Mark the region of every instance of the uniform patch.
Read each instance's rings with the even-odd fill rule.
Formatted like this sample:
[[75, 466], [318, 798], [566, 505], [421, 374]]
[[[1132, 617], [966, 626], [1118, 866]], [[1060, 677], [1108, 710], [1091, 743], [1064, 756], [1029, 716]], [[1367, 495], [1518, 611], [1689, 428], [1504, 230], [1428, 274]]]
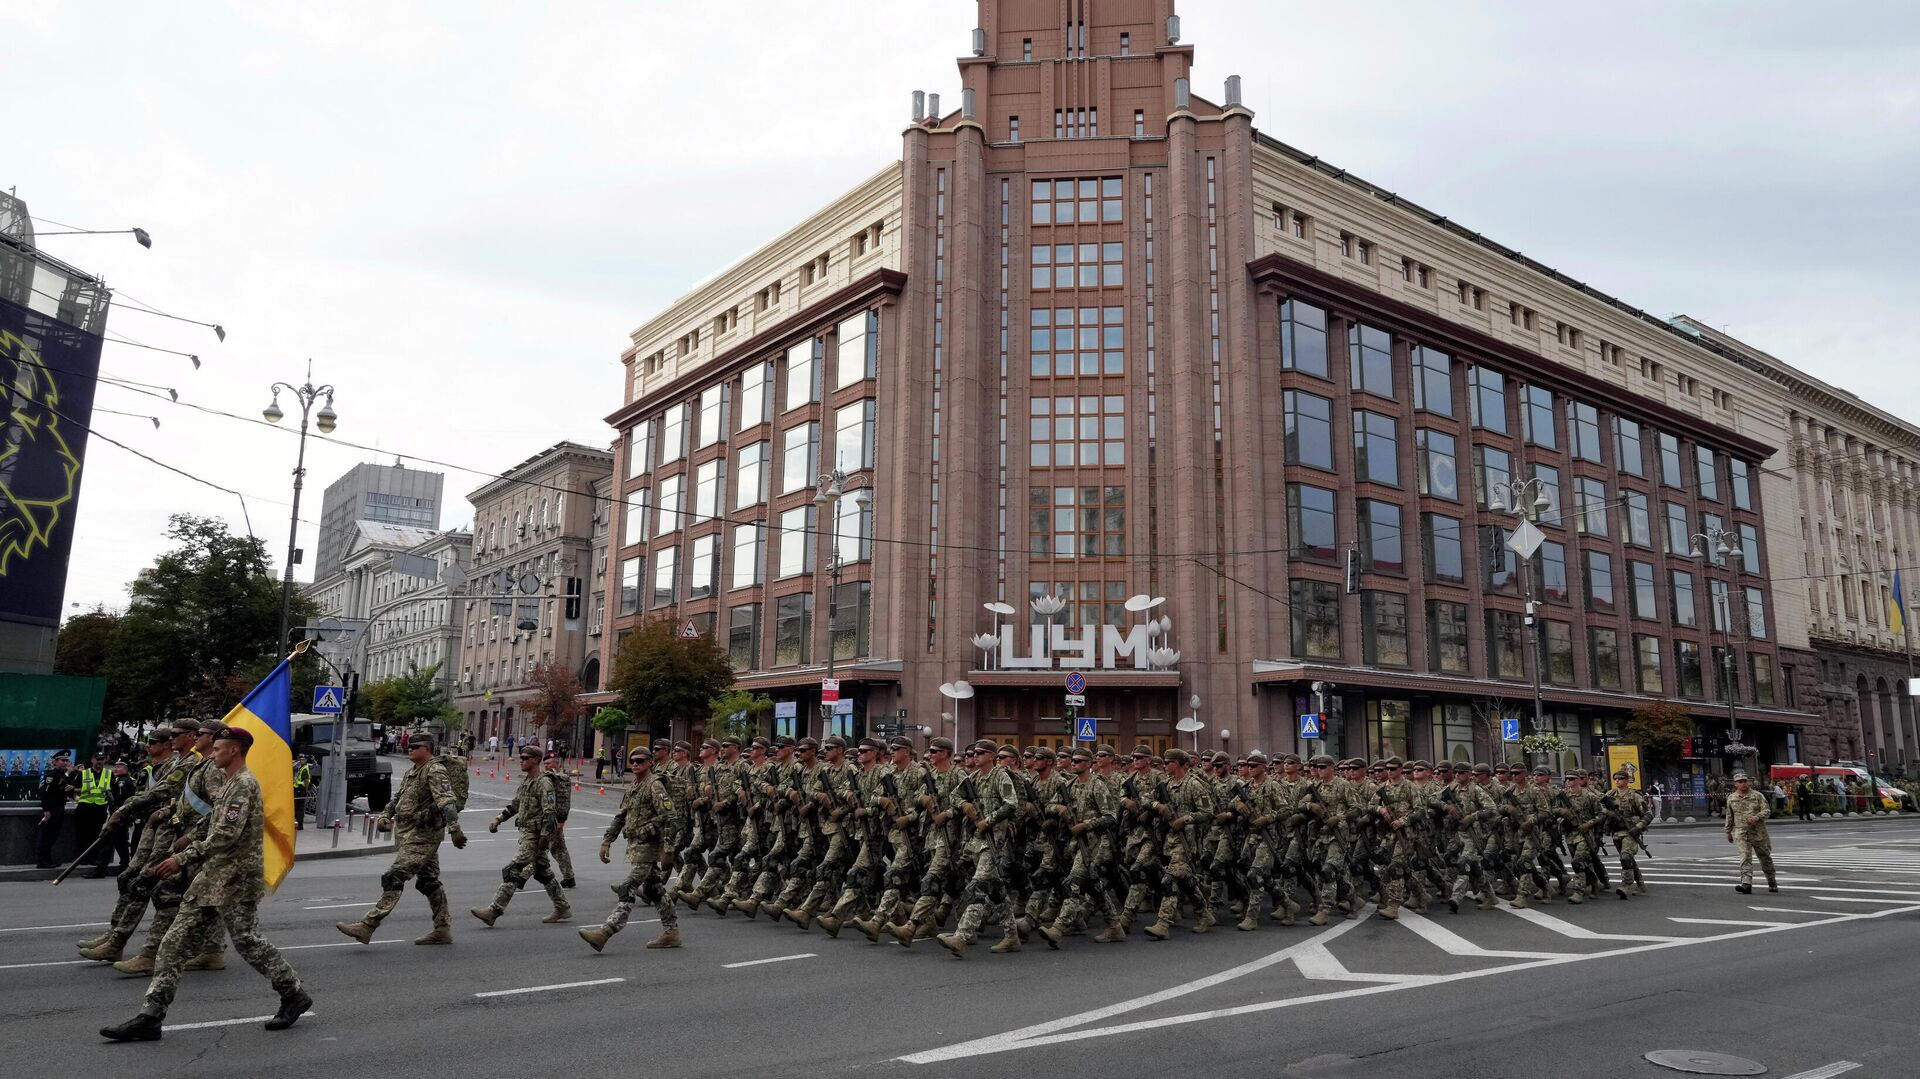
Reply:
[[225, 811], [225, 818], [228, 823], [236, 823], [240, 821], [242, 816], [242, 807], [238, 805], [229, 805]]

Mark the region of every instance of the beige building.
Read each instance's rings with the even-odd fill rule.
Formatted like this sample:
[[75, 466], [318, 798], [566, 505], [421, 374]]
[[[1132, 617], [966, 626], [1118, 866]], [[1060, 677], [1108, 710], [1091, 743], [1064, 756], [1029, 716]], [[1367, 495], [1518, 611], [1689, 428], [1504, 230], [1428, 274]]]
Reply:
[[459, 688], [453, 703], [477, 738], [528, 737], [532, 727], [525, 712], [528, 679], [535, 670], [549, 666], [582, 676], [589, 652], [586, 588], [590, 578], [595, 509], [593, 485], [609, 475], [613, 456], [606, 450], [564, 441], [524, 461], [468, 495], [474, 510], [470, 599], [463, 628]]
[[[441, 532], [428, 528], [364, 520], [352, 522], [335, 558], [341, 569], [301, 588], [304, 596], [316, 604], [318, 618], [334, 617], [365, 634], [365, 639], [338, 642], [340, 657], [355, 665], [364, 684], [438, 665], [437, 681], [450, 695], [455, 689], [465, 611], [464, 591], [451, 582], [464, 576], [471, 550], [471, 536], [463, 531]], [[323, 641], [322, 648], [336, 647]]]
[[[821, 681], [831, 673], [854, 710], [833, 728], [857, 730], [900, 715], [948, 734], [1056, 744], [1068, 738], [1064, 676], [1078, 670], [1088, 685], [1076, 710], [1107, 741], [1165, 747], [1197, 705], [1202, 747], [1485, 758], [1506, 753], [1485, 713], [1532, 716], [1537, 679], [1540, 725], [1583, 762], [1636, 706], [1671, 698], [1691, 713], [1703, 748], [1740, 737], [1771, 761], [1829, 752], [1828, 718], [1808, 710], [1815, 678], [1803, 589], [1774, 590], [1775, 575], [1799, 577], [1798, 543], [1790, 478], [1762, 467], [1790, 437], [1774, 385], [1675, 327], [1259, 131], [1234, 77], [1216, 97], [1197, 90], [1172, 0], [983, 0], [957, 97], [916, 94], [899, 161], [638, 326], [615, 411], [618, 523], [605, 595], [614, 631], [670, 617], [726, 643], [743, 683], [776, 697], [776, 730], [820, 734]], [[1517, 526], [1507, 482], [1538, 481], [1541, 546], [1523, 565], [1505, 547]], [[822, 495], [823, 474], [838, 468], [871, 502]], [[1302, 738], [1304, 713], [1326, 713], [1326, 738]], [[957, 705], [937, 690], [962, 679], [977, 692]], [[1728, 762], [1714, 753], [1688, 766], [1700, 780]]]

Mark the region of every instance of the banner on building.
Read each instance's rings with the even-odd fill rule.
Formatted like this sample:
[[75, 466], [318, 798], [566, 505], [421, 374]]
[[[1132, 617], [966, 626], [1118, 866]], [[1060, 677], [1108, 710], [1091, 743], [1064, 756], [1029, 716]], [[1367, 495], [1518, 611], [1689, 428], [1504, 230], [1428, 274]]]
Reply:
[[1636, 744], [1613, 744], [1607, 746], [1608, 781], [1606, 785], [1610, 788], [1612, 774], [1625, 768], [1631, 776], [1630, 784], [1633, 790], [1641, 790], [1644, 786], [1641, 759], [1641, 747]]
[[59, 625], [102, 340], [67, 323], [0, 297], [0, 374], [10, 398], [0, 413], [0, 620], [43, 626]]

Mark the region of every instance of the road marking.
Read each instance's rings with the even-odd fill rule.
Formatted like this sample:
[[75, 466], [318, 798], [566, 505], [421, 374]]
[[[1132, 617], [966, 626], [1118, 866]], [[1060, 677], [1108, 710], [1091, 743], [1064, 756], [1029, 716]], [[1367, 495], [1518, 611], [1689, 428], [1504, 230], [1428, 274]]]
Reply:
[[1889, 899], [1816, 894], [1809, 897], [1823, 901], [1858, 903], [1873, 903], [1899, 905], [1906, 905], [1914, 902], [1914, 898], [1904, 899]]
[[370, 904], [363, 902], [350, 903], [304, 906], [302, 910], [320, 910], [352, 908], [369, 906]]
[[1292, 959], [1302, 976], [1310, 980], [1352, 981], [1374, 983], [1426, 983], [1439, 979], [1436, 975], [1369, 973], [1350, 971], [1322, 944], [1312, 944], [1299, 949]]
[[0, 966], [0, 970], [22, 969], [68, 965], [76, 965], [93, 964], [98, 961], [81, 959], [69, 961], [55, 961], [24, 963]]
[[1682, 917], [1674, 917], [1670, 916], [1668, 920], [1678, 923], [1691, 924], [1756, 927], [1770, 927], [1795, 924], [1775, 921], [1741, 920]]
[[[350, 947], [361, 946], [358, 941], [347, 941], [287, 946], [279, 946], [279, 950], [283, 951], [292, 950], [306, 950], [322, 948]], [[397, 939], [392, 940], [382, 940], [370, 941], [371, 945], [397, 944], [401, 942]]]
[[[1799, 894], [1844, 892], [1856, 894], [1903, 896], [1913, 899], [1920, 899], [1920, 894], [1912, 890], [1888, 889], [1833, 888], [1823, 884], [1814, 884], [1799, 888]], [[1675, 880], [1658, 882], [1664, 887], [1733, 888], [1738, 880], [1724, 879], [1717, 881], [1683, 881]]]
[[724, 969], [733, 969], [817, 957], [817, 953], [801, 953], [797, 954], [721, 965]]
[[111, 923], [97, 922], [91, 923], [77, 923], [58, 925], [19, 927], [0, 929], [0, 933], [22, 932], [79, 928], [89, 928], [106, 926]]
[[1920, 888], [1920, 881], [1892, 880], [1881, 878], [1862, 879], [1854, 878], [1831, 878], [1833, 883], [1852, 884], [1882, 884], [1906, 886]]
[[1562, 935], [1576, 939], [1652, 942], [1671, 942], [1688, 939], [1644, 934], [1608, 934], [1598, 933], [1537, 910], [1529, 909], [1516, 909], [1502, 904], [1498, 909]]
[[[260, 1016], [179, 1024], [166, 1024], [162, 1029], [166, 1032], [171, 1032], [222, 1027], [254, 1023], [261, 1023], [274, 1018], [273, 1014]], [[316, 1013], [309, 1011], [301, 1016], [302, 1020], [316, 1018]]]
[[1815, 915], [1830, 919], [1870, 916], [1872, 915], [1855, 915], [1842, 912], [1796, 908], [1782, 908], [1766, 906], [1752, 906], [1750, 909], [1760, 912], [1771, 913], [1795, 913]]
[[1785, 1078], [1787, 1079], [1828, 1079], [1863, 1066], [1859, 1063], [1841, 1060], [1816, 1068], [1800, 1072]]
[[475, 998], [488, 998], [611, 984], [623, 982], [627, 979], [620, 977], [574, 982], [553, 984], [497, 991], [474, 993]]
[[1452, 931], [1425, 917], [1402, 908], [1398, 920], [1401, 924], [1430, 943], [1455, 956], [1534, 959], [1547, 958], [1559, 953], [1524, 951], [1490, 950], [1481, 947]]

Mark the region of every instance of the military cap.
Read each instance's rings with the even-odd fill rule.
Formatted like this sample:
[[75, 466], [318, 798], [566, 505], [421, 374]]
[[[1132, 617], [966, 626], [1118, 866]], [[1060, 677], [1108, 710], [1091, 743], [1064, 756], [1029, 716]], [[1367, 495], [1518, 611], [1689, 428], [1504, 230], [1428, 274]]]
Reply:
[[189, 734], [197, 734], [201, 728], [201, 723], [197, 720], [190, 718], [186, 718], [173, 721], [170, 732], [174, 735]]
[[1406, 763], [1405, 768], [1410, 771], [1414, 771], [1431, 770], [1431, 765], [1425, 759], [1414, 759]]
[[523, 759], [532, 758], [542, 758], [544, 754], [540, 747], [536, 745], [528, 744], [520, 747], [518, 752], [518, 756]]
[[1432, 770], [1437, 773], [1443, 772], [1450, 774], [1454, 771], [1453, 763], [1443, 760], [1436, 763]]
[[878, 738], [869, 736], [859, 740], [857, 744], [860, 749], [871, 749], [877, 752], [881, 752], [885, 750], [886, 746], [885, 742]]
[[1045, 760], [1056, 760], [1056, 754], [1051, 748], [1042, 746], [1034, 748], [1033, 755], [1036, 759]]
[[433, 733], [426, 731], [409, 732], [409, 746], [423, 746], [431, 751], [437, 744], [437, 739]]
[[739, 736], [729, 735], [719, 738], [719, 742], [722, 747], [731, 745], [737, 748], [743, 744]]
[[1551, 776], [1551, 769], [1543, 764], [1532, 769], [1532, 774], [1539, 776]]
[[671, 747], [676, 751], [692, 752], [693, 748], [690, 742], [683, 740], [676, 740]]
[[1399, 768], [1403, 766], [1403, 761], [1396, 756], [1389, 756], [1381, 762], [1382, 766], [1388, 768]]
[[1309, 766], [1316, 768], [1333, 766], [1335, 762], [1331, 756], [1326, 754], [1316, 754], [1305, 763]]
[[954, 744], [952, 740], [943, 736], [934, 738], [929, 741], [929, 751], [943, 751], [951, 753], [954, 748]]
[[144, 740], [149, 744], [156, 744], [169, 741], [172, 736], [171, 731], [167, 729], [157, 728], [147, 733]]
[[710, 749], [717, 752], [720, 748], [720, 744], [716, 739], [708, 738], [702, 741], [699, 748], [703, 751]]
[[1172, 747], [1164, 755], [1164, 759], [1170, 763], [1174, 762], [1189, 763], [1192, 758], [1188, 752], [1177, 747]]
[[1227, 753], [1223, 751], [1215, 751], [1209, 759], [1211, 764], [1216, 765], [1228, 764], [1232, 763], [1233, 758]]
[[1250, 765], [1256, 765], [1263, 766], [1268, 764], [1268, 758], [1262, 753], [1258, 751], [1254, 751], [1247, 755], [1243, 763]]
[[1506, 763], [1503, 762], [1492, 765], [1492, 774], [1505, 774], [1509, 772], [1509, 767]]
[[1613, 779], [1632, 779], [1632, 774], [1624, 768], [1613, 773]]
[[50, 759], [54, 760], [70, 760], [72, 756], [70, 751], [62, 749], [55, 752]]
[[1341, 761], [1339, 767], [1346, 769], [1359, 768], [1363, 769], [1367, 767], [1365, 760], [1355, 757]]
[[667, 740], [657, 740], [652, 743], [651, 752], [655, 754], [659, 754], [670, 752], [673, 747], [671, 742]]
[[1299, 755], [1294, 753], [1289, 752], [1281, 755], [1276, 758], [1277, 762], [1283, 764], [1299, 764], [1303, 763]]
[[1069, 751], [1070, 758], [1076, 761], [1085, 760], [1091, 761], [1094, 752], [1083, 745], [1078, 745]]
[[252, 733], [244, 728], [234, 727], [221, 727], [215, 736], [216, 740], [222, 740], [234, 743], [245, 749], [250, 749], [254, 743], [254, 737]]
[[749, 744], [750, 748], [755, 748], [765, 750], [772, 748], [772, 743], [764, 736], [754, 737]]
[[216, 721], [202, 721], [198, 734], [217, 740], [220, 734], [228, 728], [224, 723]]
[[1096, 754], [1104, 753], [1110, 755], [1118, 755], [1114, 746], [1108, 743], [1098, 743], [1093, 748], [1093, 752]]
[[1471, 770], [1474, 775], [1491, 775], [1493, 771], [1492, 767], [1485, 763], [1477, 763], [1472, 766]]
[[838, 735], [829, 735], [820, 741], [820, 748], [824, 749], [839, 748], [844, 750], [847, 746], [845, 739]]
[[817, 751], [821, 745], [820, 741], [810, 736], [798, 740], [796, 744], [798, 749]]
[[646, 747], [637, 745], [630, 750], [627, 755], [629, 761], [644, 760], [650, 763], [654, 760], [654, 754]]
[[773, 748], [785, 748], [792, 747], [796, 744], [794, 738], [788, 735], [776, 735], [773, 740]]
[[1731, 779], [1735, 781], [1747, 780], [1750, 781], [1750, 777], [1743, 771], [1737, 771], [1732, 774]]
[[998, 744], [997, 752], [1011, 753], [1017, 756], [1021, 753], [1018, 746], [1011, 742]]
[[1153, 753], [1150, 747], [1143, 744], [1139, 744], [1130, 752], [1130, 756], [1137, 758], [1149, 758], [1153, 757]]

